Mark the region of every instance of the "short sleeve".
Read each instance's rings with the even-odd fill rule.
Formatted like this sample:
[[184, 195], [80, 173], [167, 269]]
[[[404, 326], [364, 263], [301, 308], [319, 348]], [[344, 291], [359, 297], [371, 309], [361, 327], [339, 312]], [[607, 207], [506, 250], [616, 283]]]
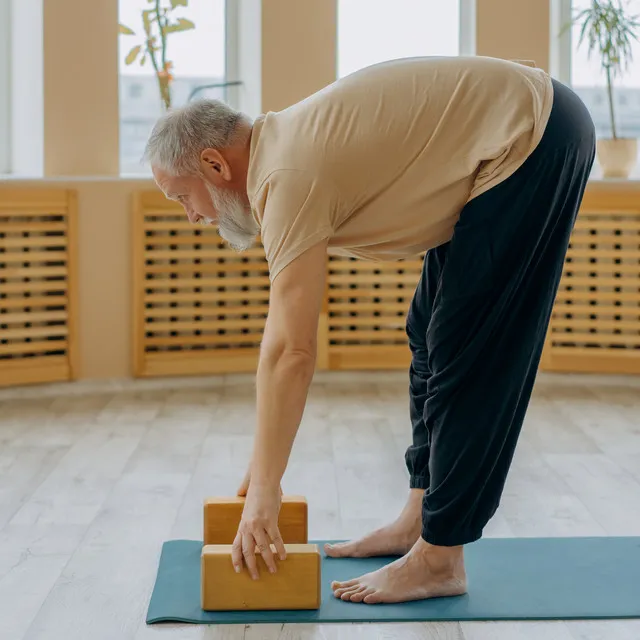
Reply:
[[290, 170], [278, 170], [268, 177], [260, 190], [262, 216], [261, 225], [261, 236], [269, 268], [270, 278], [272, 282], [280, 271], [304, 252], [320, 241], [330, 238], [333, 234], [333, 223], [336, 218], [337, 202], [334, 189], [302, 171]]

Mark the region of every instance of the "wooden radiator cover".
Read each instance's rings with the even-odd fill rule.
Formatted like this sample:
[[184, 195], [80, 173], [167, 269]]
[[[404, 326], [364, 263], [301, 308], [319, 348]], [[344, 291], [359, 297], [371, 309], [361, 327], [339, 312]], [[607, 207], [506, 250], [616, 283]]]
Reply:
[[541, 367], [547, 370], [585, 372], [620, 373], [640, 373], [640, 192], [589, 190], [586, 195], [572, 235], [559, 290], [555, 302]]
[[261, 246], [240, 254], [227, 247], [213, 227], [195, 226], [186, 221], [182, 208], [166, 200], [161, 193], [145, 192], [137, 195], [134, 216], [134, 371], [136, 376], [204, 374], [255, 370], [259, 348], [268, 307], [269, 283], [267, 264]]
[[27, 189], [7, 188], [0, 190], [0, 386], [72, 380], [77, 374], [76, 323], [76, 269], [75, 252], [76, 196], [73, 191], [53, 189]]
[[[268, 309], [269, 283], [267, 266], [262, 246], [241, 254], [226, 247], [213, 227], [195, 227], [187, 222], [180, 207], [166, 200], [159, 191], [137, 194], [134, 216], [134, 369], [137, 376], [170, 375], [255, 371], [262, 333]], [[572, 237], [540, 367], [544, 370], [640, 373], [640, 190], [604, 189], [589, 187]], [[422, 259], [377, 263], [330, 256], [327, 261], [327, 290], [320, 321], [317, 366], [322, 369], [406, 369], [411, 361], [405, 331], [406, 314], [421, 272]]]
[[378, 263], [341, 258], [331, 258], [328, 263], [328, 313], [329, 365], [331, 369], [377, 369], [408, 368], [410, 356], [405, 328], [407, 312], [420, 277], [422, 266], [422, 260], [383, 262]]

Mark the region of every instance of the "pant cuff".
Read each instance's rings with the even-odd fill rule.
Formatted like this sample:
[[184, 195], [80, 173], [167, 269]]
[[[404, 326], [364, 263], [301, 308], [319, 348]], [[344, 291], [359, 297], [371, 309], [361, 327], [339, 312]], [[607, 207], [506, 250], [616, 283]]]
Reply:
[[410, 489], [419, 489], [428, 490], [430, 482], [430, 476], [424, 476], [410, 475]]
[[442, 546], [447, 547], [460, 546], [474, 542], [478, 540], [482, 537], [482, 532], [455, 532], [448, 535], [444, 535], [434, 532], [427, 527], [423, 527], [421, 536], [426, 542], [435, 546]]

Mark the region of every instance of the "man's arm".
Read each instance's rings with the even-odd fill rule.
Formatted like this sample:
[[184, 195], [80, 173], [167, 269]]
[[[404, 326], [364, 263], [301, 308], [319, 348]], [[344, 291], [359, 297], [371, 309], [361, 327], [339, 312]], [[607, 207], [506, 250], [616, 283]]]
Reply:
[[318, 322], [325, 292], [327, 241], [322, 241], [309, 249], [283, 269], [276, 277], [271, 286], [269, 311], [262, 343], [257, 374], [257, 428], [251, 467], [251, 482], [261, 486], [278, 487], [283, 476], [303, 413], [316, 362]]

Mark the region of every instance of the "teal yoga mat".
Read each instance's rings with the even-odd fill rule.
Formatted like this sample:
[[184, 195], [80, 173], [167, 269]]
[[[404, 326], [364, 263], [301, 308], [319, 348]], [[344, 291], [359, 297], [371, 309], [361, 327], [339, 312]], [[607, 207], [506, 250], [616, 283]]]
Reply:
[[469, 592], [462, 596], [398, 604], [369, 605], [343, 602], [331, 596], [330, 584], [332, 580], [346, 580], [377, 569], [395, 558], [341, 559], [322, 557], [322, 606], [317, 611], [279, 611], [203, 612], [200, 607], [200, 554], [203, 542], [183, 540], [169, 541], [163, 546], [156, 583], [148, 609], [147, 623], [178, 622], [218, 624], [241, 623], [332, 622], [506, 620], [623, 618], [640, 618], [640, 537], [587, 537], [583, 538], [503, 538], [483, 539], [466, 547], [466, 562], [469, 585]]

